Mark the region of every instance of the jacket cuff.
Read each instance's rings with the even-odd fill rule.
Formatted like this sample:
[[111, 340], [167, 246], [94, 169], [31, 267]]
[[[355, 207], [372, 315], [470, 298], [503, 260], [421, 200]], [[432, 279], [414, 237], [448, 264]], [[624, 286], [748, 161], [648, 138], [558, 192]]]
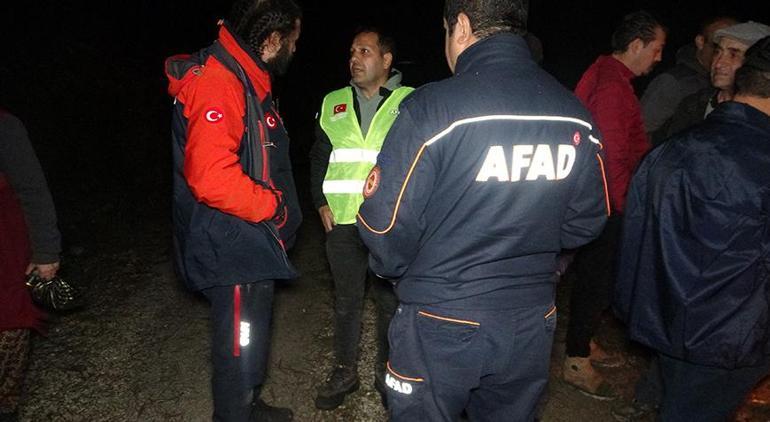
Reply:
[[44, 252], [33, 252], [31, 259], [31, 262], [35, 264], [50, 264], [60, 262], [60, 257], [58, 253]]

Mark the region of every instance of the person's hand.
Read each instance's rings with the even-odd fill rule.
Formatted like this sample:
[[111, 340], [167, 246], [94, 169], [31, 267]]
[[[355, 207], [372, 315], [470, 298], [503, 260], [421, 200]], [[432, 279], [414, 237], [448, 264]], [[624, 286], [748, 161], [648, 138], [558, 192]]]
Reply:
[[329, 233], [333, 228], [336, 225], [332, 211], [328, 205], [323, 205], [318, 210], [325, 232]]
[[27, 268], [25, 274], [28, 275], [34, 271], [37, 275], [45, 280], [49, 280], [56, 276], [59, 269], [60, 263], [58, 262], [47, 264], [42, 264], [30, 263]]

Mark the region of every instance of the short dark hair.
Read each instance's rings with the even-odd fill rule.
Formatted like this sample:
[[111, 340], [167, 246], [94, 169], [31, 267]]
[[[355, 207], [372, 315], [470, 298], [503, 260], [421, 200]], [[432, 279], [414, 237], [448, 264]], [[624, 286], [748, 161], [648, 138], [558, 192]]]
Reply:
[[636, 39], [640, 39], [645, 46], [656, 39], [656, 29], [660, 28], [666, 33], [666, 29], [654, 15], [644, 10], [641, 10], [625, 15], [620, 23], [612, 34], [611, 45], [613, 52], [625, 52], [628, 48], [629, 44]]
[[735, 80], [736, 93], [751, 96], [765, 98], [770, 98], [770, 35], [758, 41], [750, 48], [746, 51], [743, 65], [736, 71]]
[[378, 37], [378, 46], [383, 54], [390, 53], [394, 58], [396, 55], [396, 43], [394, 37], [392, 36], [381, 27], [370, 25], [366, 25], [357, 27], [353, 35], [354, 38], [363, 33], [375, 33]]
[[293, 0], [235, 0], [228, 19], [235, 33], [249, 45], [255, 53], [259, 53], [263, 42], [274, 32], [278, 32], [282, 38], [286, 38], [295, 28], [296, 21], [302, 18], [302, 11]]
[[510, 32], [522, 35], [526, 32], [529, 0], [445, 0], [444, 15], [450, 36], [456, 23], [459, 13], [463, 13], [468, 16], [474, 34], [477, 38], [482, 39], [494, 34], [502, 32]]
[[[729, 22], [738, 23], [738, 20], [734, 17], [726, 15], [716, 16], [709, 17], [701, 21], [698, 34], [705, 36], [709, 28], [713, 25], [717, 23], [724, 22], [722, 21]], [[711, 40], [705, 40], [708, 42]]]

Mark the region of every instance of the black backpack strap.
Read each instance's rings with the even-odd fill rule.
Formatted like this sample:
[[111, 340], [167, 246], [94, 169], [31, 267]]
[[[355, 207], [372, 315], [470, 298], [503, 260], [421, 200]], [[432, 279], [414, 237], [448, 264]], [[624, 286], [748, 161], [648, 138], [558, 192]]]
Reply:
[[217, 40], [210, 48], [210, 53], [238, 77], [243, 85], [245, 93], [246, 113], [245, 123], [246, 127], [246, 142], [242, 143], [239, 153], [241, 164], [247, 174], [256, 181], [262, 182], [267, 185], [270, 180], [270, 164], [267, 158], [266, 149], [271, 143], [268, 129], [265, 120], [265, 113], [255, 89], [243, 69]]
[[[246, 142], [242, 143], [238, 154], [243, 168], [246, 173], [252, 180], [266, 188], [272, 190], [270, 165], [266, 148], [272, 144], [265, 118], [265, 113], [255, 89], [240, 64], [216, 41], [210, 48], [210, 53], [238, 77], [244, 87], [246, 103]], [[283, 219], [286, 208], [281, 195], [274, 192], [277, 200], [277, 214], [275, 219], [279, 220]], [[273, 222], [263, 222], [269, 227], [280, 243], [280, 238], [277, 229]]]

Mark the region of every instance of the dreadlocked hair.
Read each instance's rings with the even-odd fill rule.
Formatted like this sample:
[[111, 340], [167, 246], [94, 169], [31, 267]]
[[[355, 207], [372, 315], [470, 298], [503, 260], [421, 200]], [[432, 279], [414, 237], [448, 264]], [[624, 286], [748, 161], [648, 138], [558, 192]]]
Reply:
[[255, 53], [260, 53], [264, 41], [274, 32], [278, 32], [281, 37], [285, 38], [294, 30], [296, 21], [302, 18], [302, 11], [293, 0], [235, 0], [228, 19], [236, 34], [248, 44]]

